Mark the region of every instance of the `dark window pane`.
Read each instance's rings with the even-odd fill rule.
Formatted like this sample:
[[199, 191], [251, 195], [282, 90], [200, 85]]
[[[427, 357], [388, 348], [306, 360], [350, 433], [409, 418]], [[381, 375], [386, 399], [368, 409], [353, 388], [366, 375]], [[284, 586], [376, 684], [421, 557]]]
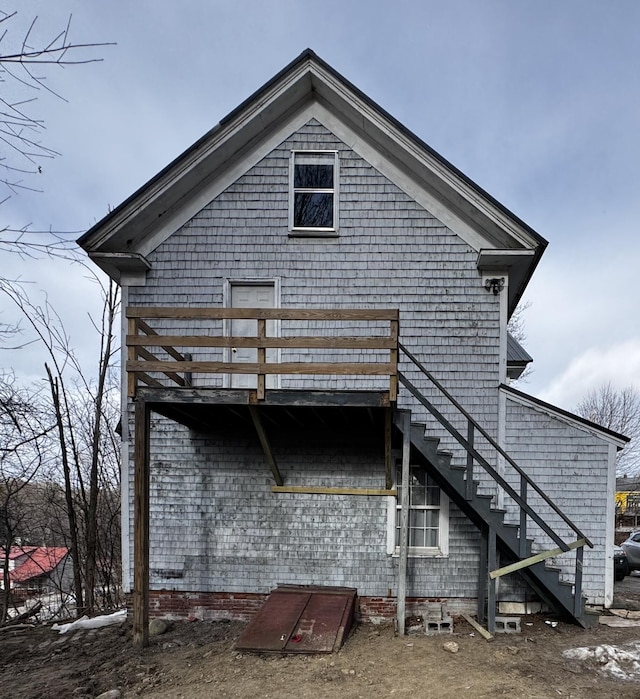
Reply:
[[333, 189], [333, 164], [295, 164], [294, 188], [320, 189]]
[[299, 228], [333, 228], [333, 193], [296, 193], [294, 199], [294, 227]]

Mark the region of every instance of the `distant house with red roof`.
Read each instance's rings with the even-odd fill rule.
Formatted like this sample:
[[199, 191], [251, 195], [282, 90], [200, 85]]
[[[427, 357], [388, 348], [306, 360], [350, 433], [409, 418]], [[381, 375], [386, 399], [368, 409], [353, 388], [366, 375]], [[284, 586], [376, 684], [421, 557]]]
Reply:
[[[12, 546], [9, 550], [9, 585], [17, 593], [28, 596], [49, 591], [69, 589], [72, 576], [68, 548], [60, 547]], [[4, 565], [5, 551], [0, 548], [0, 567]], [[0, 570], [0, 588], [4, 588], [3, 570]]]

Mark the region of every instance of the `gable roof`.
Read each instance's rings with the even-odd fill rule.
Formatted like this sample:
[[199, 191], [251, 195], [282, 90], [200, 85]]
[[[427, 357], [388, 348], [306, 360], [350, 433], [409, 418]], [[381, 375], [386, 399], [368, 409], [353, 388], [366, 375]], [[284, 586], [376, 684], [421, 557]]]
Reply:
[[542, 411], [560, 418], [569, 423], [586, 428], [611, 442], [615, 444], [618, 450], [622, 449], [630, 441], [630, 438], [622, 434], [600, 425], [587, 419], [539, 399], [505, 384], [501, 384], [499, 389], [506, 393], [508, 397], [522, 403], [529, 405]]
[[101, 268], [119, 282], [142, 283], [150, 264], [146, 256], [235, 179], [269, 152], [270, 147], [280, 142], [312, 117], [317, 119], [379, 170], [471, 245], [478, 253], [478, 268], [488, 272], [510, 271], [509, 308], [515, 307], [547, 244], [543, 238], [311, 51], [307, 49], [182, 154], [78, 239], [78, 243]]
[[[50, 573], [61, 563], [68, 553], [67, 547], [24, 547], [14, 558], [23, 555], [27, 555], [27, 559], [10, 572], [10, 579], [12, 583], [24, 582], [37, 577]], [[0, 570], [0, 580], [3, 574]]]

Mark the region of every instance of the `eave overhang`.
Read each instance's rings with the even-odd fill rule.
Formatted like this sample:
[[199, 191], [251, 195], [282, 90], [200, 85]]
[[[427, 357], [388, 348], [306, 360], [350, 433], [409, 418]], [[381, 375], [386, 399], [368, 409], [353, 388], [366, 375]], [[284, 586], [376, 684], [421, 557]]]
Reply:
[[483, 249], [479, 251], [477, 261], [477, 268], [481, 272], [498, 276], [502, 273], [508, 275], [509, 282], [508, 287], [509, 301], [508, 299], [509, 315], [513, 312], [525, 289], [542, 254], [544, 247], [535, 249]]
[[125, 278], [131, 280], [138, 278], [142, 281], [145, 277], [147, 271], [151, 269], [151, 265], [145, 257], [137, 253], [107, 252], [89, 252], [89, 256], [92, 261], [110, 277], [120, 284], [124, 282]]

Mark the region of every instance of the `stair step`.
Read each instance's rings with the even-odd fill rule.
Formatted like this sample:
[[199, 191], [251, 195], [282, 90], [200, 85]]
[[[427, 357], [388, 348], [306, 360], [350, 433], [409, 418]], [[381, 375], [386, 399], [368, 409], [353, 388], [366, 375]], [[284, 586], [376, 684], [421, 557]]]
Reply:
[[[439, 474], [439, 479], [450, 495], [464, 511], [478, 523], [482, 522], [492, 528], [496, 533], [500, 550], [504, 556], [503, 560], [521, 561], [520, 550], [519, 524], [515, 521], [505, 522], [504, 518], [507, 512], [504, 508], [491, 507], [496, 495], [477, 491], [481, 484], [475, 479], [467, 495], [466, 465], [451, 464], [452, 454], [448, 451], [438, 449], [440, 438], [425, 435], [425, 424], [413, 422], [411, 426], [411, 442], [414, 455], [420, 455], [421, 460]], [[563, 614], [571, 617], [584, 626], [583, 618], [584, 614], [575, 615], [574, 604], [573, 583], [560, 579], [561, 568], [542, 562], [538, 562], [518, 571], [544, 600]], [[524, 546], [525, 558], [532, 555], [533, 539], [527, 538]]]

